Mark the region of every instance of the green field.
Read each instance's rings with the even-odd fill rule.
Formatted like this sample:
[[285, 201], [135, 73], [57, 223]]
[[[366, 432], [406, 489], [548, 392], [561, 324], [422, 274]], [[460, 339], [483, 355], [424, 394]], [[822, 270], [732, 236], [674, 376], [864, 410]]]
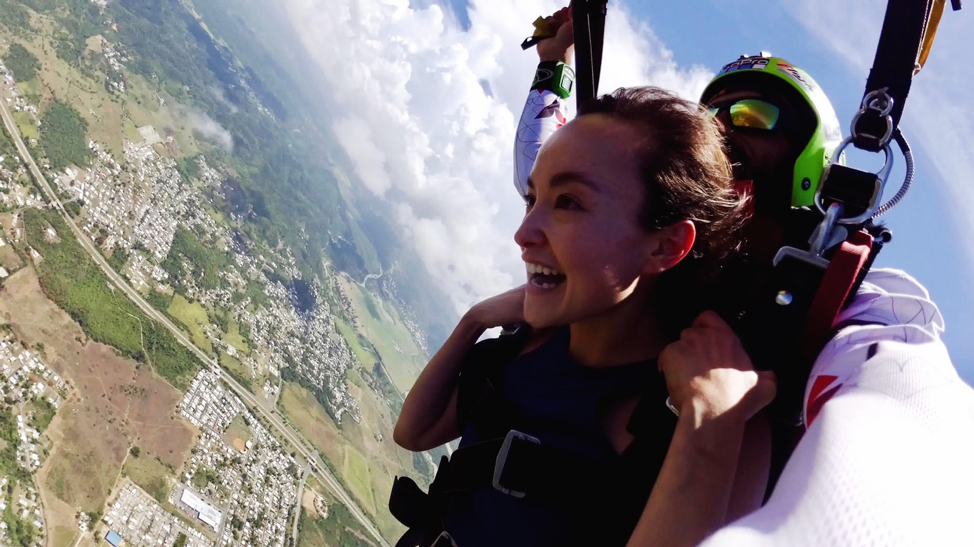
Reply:
[[[416, 344], [397, 311], [390, 305], [380, 300], [353, 282], [344, 277], [343, 286], [357, 316], [361, 327], [360, 333], [373, 344], [383, 362], [392, 382], [400, 392], [404, 392], [412, 387], [413, 382], [427, 362], [427, 357]], [[356, 343], [346, 332], [342, 332], [355, 352]], [[374, 359], [365, 359], [362, 364], [374, 363]]]
[[377, 359], [374, 354], [362, 347], [357, 334], [353, 328], [340, 319], [336, 319], [335, 323], [338, 330], [348, 344], [357, 360], [366, 370], [371, 370]]
[[223, 341], [232, 346], [245, 355], [249, 353], [250, 349], [246, 341], [240, 332], [239, 325], [237, 322], [231, 322], [228, 327], [228, 331], [222, 338]]
[[44, 432], [53, 419], [55, 414], [56, 410], [47, 400], [42, 399], [33, 400], [27, 405], [27, 409], [32, 413], [33, 417], [30, 423], [40, 432]]
[[192, 303], [188, 301], [181, 295], [177, 293], [174, 296], [166, 312], [187, 327], [194, 343], [209, 354], [213, 355], [213, 350], [212, 345], [205, 333], [204, 327], [209, 325], [209, 319], [207, 313], [200, 303], [196, 302]]
[[[54, 212], [31, 210], [24, 211], [27, 240], [45, 258], [37, 267], [39, 280], [45, 295], [73, 317], [91, 339], [113, 346], [123, 354], [141, 362], [149, 361], [157, 373], [179, 390], [184, 391], [200, 368], [194, 355], [177, 341], [166, 328], [149, 319], [114, 286], [77, 242], [62, 218]], [[47, 227], [53, 227], [61, 240], [57, 243], [46, 243], [43, 233]]]
[[344, 475], [349, 482], [353, 489], [357, 490], [361, 498], [365, 499], [372, 507], [372, 512], [375, 513], [375, 500], [372, 491], [371, 479], [368, 462], [362, 454], [358, 452], [355, 448], [350, 445], [345, 449], [345, 464]]
[[347, 508], [333, 499], [329, 499], [329, 514], [327, 519], [311, 517], [303, 508], [298, 525], [299, 531], [296, 546], [301, 547], [327, 547], [331, 546], [350, 547], [370, 547], [375, 545], [361, 538], [369, 536], [361, 528], [359, 524], [349, 512]]
[[228, 446], [234, 446], [234, 440], [239, 439], [245, 443], [251, 438], [251, 432], [248, 426], [244, 423], [242, 415], [239, 415], [233, 419], [225, 432], [223, 438]]
[[218, 362], [222, 368], [228, 372], [233, 379], [253, 393], [256, 393], [254, 385], [255, 381], [249, 368], [245, 366], [238, 360], [230, 355], [225, 351], [220, 350], [218, 358]]
[[21, 134], [24, 139], [28, 139], [28, 138], [37, 140], [39, 137], [38, 127], [36, 126], [30, 113], [24, 112], [13, 112], [13, 117]]
[[149, 456], [144, 451], [140, 457], [128, 456], [122, 470], [123, 474], [127, 476], [136, 484], [150, 494], [160, 503], [165, 503], [169, 492], [169, 480], [173, 474], [169, 468], [157, 459]]

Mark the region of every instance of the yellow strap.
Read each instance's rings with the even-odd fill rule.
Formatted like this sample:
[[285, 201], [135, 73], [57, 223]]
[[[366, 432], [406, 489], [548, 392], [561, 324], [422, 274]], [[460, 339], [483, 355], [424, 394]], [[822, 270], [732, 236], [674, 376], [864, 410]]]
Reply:
[[937, 29], [945, 8], [947, 0], [934, 0], [923, 39], [916, 67], [914, 74], [918, 74], [924, 65], [930, 53], [936, 34]]

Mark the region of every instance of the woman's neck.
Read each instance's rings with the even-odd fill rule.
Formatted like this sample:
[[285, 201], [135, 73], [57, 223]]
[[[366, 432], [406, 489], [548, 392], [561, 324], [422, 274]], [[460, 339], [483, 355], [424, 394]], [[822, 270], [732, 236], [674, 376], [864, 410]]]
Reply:
[[570, 353], [577, 362], [585, 366], [600, 367], [613, 366], [636, 362], [657, 357], [668, 342], [660, 329], [657, 319], [652, 311], [653, 306], [645, 304], [646, 298], [628, 298], [605, 314], [574, 323], [570, 326]]

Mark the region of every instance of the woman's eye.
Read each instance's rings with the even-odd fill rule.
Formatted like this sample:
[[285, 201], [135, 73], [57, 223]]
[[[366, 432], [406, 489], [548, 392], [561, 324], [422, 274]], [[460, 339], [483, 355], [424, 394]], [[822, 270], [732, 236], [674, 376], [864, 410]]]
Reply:
[[562, 194], [557, 197], [555, 203], [555, 207], [560, 209], [564, 209], [575, 210], [581, 209], [581, 207], [577, 200], [571, 196], [566, 194]]
[[531, 194], [525, 194], [523, 197], [525, 204], [527, 208], [531, 208], [534, 204], [536, 200], [535, 196]]

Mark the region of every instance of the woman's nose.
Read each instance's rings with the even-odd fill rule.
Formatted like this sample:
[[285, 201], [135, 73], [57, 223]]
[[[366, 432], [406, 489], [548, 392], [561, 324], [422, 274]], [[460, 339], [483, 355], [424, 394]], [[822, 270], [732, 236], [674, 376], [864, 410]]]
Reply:
[[515, 233], [514, 237], [515, 241], [522, 249], [528, 247], [539, 245], [544, 242], [544, 234], [541, 225], [542, 221], [540, 212], [537, 208], [533, 208], [524, 217], [520, 226]]

